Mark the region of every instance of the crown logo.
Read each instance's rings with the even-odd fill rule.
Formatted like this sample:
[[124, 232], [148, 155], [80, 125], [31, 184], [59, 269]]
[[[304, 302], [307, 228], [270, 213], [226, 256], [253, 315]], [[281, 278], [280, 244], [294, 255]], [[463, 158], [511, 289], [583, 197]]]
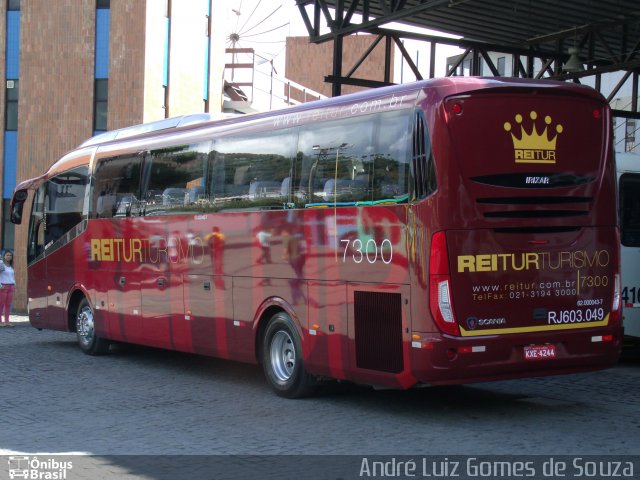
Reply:
[[555, 133], [550, 139], [548, 131], [553, 119], [549, 116], [544, 116], [544, 130], [539, 134], [536, 127], [536, 122], [538, 115], [536, 111], [531, 111], [529, 115], [531, 122], [531, 129], [529, 133], [527, 132], [522, 124], [523, 118], [521, 114], [516, 114], [515, 119], [516, 123], [520, 125], [520, 136], [519, 138], [511, 131], [515, 129], [510, 122], [505, 122], [504, 127], [505, 131], [511, 134], [514, 149], [515, 163], [537, 163], [556, 164], [556, 142], [558, 135], [563, 132], [563, 127], [560, 123], [555, 126]]

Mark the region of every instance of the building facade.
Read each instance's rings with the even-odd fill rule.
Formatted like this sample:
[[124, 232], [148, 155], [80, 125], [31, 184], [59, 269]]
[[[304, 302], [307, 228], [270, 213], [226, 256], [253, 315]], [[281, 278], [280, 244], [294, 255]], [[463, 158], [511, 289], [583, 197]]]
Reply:
[[[333, 41], [317, 44], [310, 43], [309, 37], [287, 37], [286, 44], [285, 77], [309, 88], [326, 96], [332, 96], [332, 84], [324, 81], [326, 75], [330, 75], [332, 71], [333, 53]], [[342, 70], [345, 74], [351, 70], [376, 39], [375, 35], [352, 35], [344, 38], [342, 64]], [[356, 70], [353, 75], [354, 77], [380, 81], [384, 81], [385, 49], [384, 42], [380, 42]], [[342, 95], [367, 89], [369, 88], [348, 85], [342, 87]], [[395, 53], [392, 49], [390, 61], [392, 66], [394, 63]], [[394, 83], [393, 72], [390, 81]]]
[[2, 210], [0, 248], [15, 250], [17, 283], [14, 311], [26, 309], [26, 225], [14, 227], [8, 220], [9, 203], [15, 185], [21, 181], [41, 174], [62, 155], [95, 134], [108, 130], [190, 113], [222, 111], [222, 71], [224, 67], [224, 35], [222, 22], [215, 23], [216, 15], [224, 5], [224, 0], [33, 0], [0, 0], [0, 78], [4, 87], [0, 89], [0, 123], [4, 129], [0, 141]]

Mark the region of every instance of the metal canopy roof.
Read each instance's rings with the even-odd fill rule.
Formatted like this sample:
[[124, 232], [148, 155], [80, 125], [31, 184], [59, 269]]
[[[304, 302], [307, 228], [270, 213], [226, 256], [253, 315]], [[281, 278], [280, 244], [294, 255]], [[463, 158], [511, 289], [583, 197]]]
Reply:
[[[389, 82], [376, 82], [354, 77], [357, 64], [346, 76], [341, 73], [342, 37], [357, 32], [368, 32], [386, 40], [388, 48], [394, 41], [418, 78], [433, 76], [433, 61], [428, 74], [419, 73], [400, 44], [404, 38], [420, 39], [433, 43], [456, 45], [466, 50], [462, 57], [473, 59], [472, 73], [478, 72], [480, 59], [484, 59], [493, 73], [498, 74], [487, 52], [501, 52], [512, 55], [514, 67], [511, 76], [575, 80], [587, 76], [596, 76], [596, 88], [600, 88], [600, 74], [615, 71], [626, 71], [624, 81], [632, 77], [635, 100], [630, 111], [619, 113], [624, 116], [639, 117], [637, 101], [638, 72], [640, 67], [640, 0], [295, 0], [313, 43], [334, 40], [334, 62], [332, 75], [326, 77], [334, 86], [334, 95], [340, 94], [340, 84], [375, 86]], [[458, 41], [435, 35], [411, 34], [383, 26], [394, 21], [462, 36]], [[565, 66], [570, 57], [570, 48], [574, 48], [583, 69], [566, 70]], [[330, 27], [330, 34], [321, 34], [321, 27]], [[385, 67], [386, 72], [392, 68], [389, 62]], [[355, 13], [363, 17], [355, 20]]]

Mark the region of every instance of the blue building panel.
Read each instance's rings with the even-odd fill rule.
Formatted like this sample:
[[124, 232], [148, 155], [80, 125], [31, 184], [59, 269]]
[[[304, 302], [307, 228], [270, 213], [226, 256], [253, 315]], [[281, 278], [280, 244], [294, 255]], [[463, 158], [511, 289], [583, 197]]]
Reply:
[[210, 66], [210, 39], [207, 35], [205, 38], [205, 46], [204, 51], [205, 49], [204, 64], [204, 77], [203, 100], [209, 100], [209, 88]]
[[20, 30], [20, 11], [7, 11], [6, 52], [6, 79], [19, 79], [19, 64]]
[[18, 135], [18, 131], [5, 131], [4, 136], [3, 181], [3, 199], [10, 199], [16, 185], [17, 167], [17, 155]]
[[169, 52], [170, 30], [170, 20], [167, 16], [165, 19], [165, 27], [164, 46], [163, 69], [163, 86], [168, 86], [169, 80]]
[[[211, 68], [210, 59], [210, 51], [211, 39], [209, 35], [205, 35], [205, 42], [204, 71], [204, 75], [203, 100], [207, 101], [209, 98], [209, 94], [210, 72]], [[210, 18], [211, 16], [211, 0], [204, 0], [205, 15], [208, 22], [211, 22]]]
[[96, 9], [96, 27], [95, 50], [95, 78], [100, 79], [104, 79], [109, 77], [109, 41], [110, 19], [110, 9]]

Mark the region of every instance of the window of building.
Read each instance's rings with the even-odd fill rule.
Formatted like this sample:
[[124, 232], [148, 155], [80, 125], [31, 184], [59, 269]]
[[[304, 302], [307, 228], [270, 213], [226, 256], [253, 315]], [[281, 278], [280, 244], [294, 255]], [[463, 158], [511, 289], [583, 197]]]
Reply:
[[7, 0], [7, 10], [12, 11], [19, 11], [20, 9], [20, 0]]
[[630, 152], [635, 150], [636, 140], [636, 119], [626, 119], [626, 126], [625, 139], [626, 143], [625, 150], [626, 151]]
[[462, 68], [461, 75], [466, 76], [467, 76], [471, 75], [472, 71], [472, 60], [470, 59], [465, 59], [462, 64]]
[[497, 68], [499, 76], [505, 76], [506, 64], [506, 57], [498, 57], [497, 62]]
[[108, 79], [95, 79], [94, 106], [94, 131], [107, 131], [108, 98]]
[[2, 249], [4, 250], [9, 249], [14, 250], [14, 240], [15, 226], [10, 220], [10, 199], [3, 199], [2, 205], [3, 211], [3, 215], [4, 223], [3, 221], [2, 240]]
[[6, 80], [6, 91], [5, 130], [10, 131], [16, 131], [18, 127], [18, 107], [19, 85], [19, 80]]
[[96, 0], [96, 8], [99, 9], [109, 9], [110, 7], [110, 0]]
[[[453, 68], [454, 64], [452, 63], [447, 63], [447, 65], [446, 69], [447, 73], [451, 72]], [[454, 70], [451, 74], [455, 76], [456, 74], [456, 72]]]

